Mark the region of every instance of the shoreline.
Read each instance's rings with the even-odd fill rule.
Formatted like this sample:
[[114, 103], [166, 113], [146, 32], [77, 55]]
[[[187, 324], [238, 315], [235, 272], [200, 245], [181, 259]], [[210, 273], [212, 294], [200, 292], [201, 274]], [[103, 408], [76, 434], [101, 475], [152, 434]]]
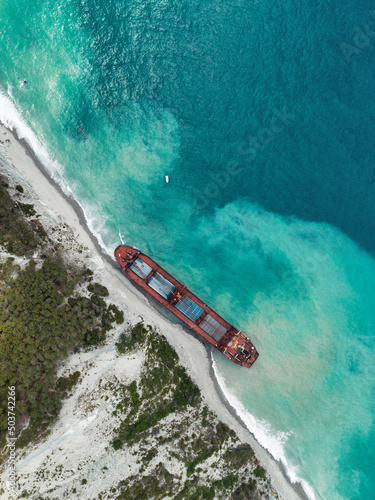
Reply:
[[[281, 498], [288, 500], [300, 499], [304, 500], [309, 499], [301, 482], [292, 483], [283, 464], [273, 458], [269, 451], [261, 446], [242, 420], [235, 409], [228, 401], [215, 375], [210, 349], [184, 330], [179, 324], [173, 323], [152, 305], [148, 297], [135, 288], [120, 271], [120, 267], [102, 247], [98, 239], [90, 230], [82, 207], [74, 197], [67, 194], [56, 180], [51, 177], [27, 141], [19, 137], [16, 131], [10, 129], [0, 122], [1, 137], [4, 138], [4, 132], [10, 136], [10, 142], [3, 147], [7, 159], [17, 173], [29, 184], [41, 203], [60, 220], [64, 221], [73, 232], [74, 237], [87, 246], [93, 260], [97, 261], [105, 285], [112, 289], [111, 293], [117, 296], [127, 317], [133, 319], [142, 316], [146, 321], [151, 322], [164, 334], [178, 353], [182, 364], [186, 366], [191, 376], [197, 383], [207, 404], [220, 418], [234, 429], [241, 440], [250, 443], [258, 459], [270, 475], [272, 484]], [[13, 172], [7, 172], [11, 178]]]
[[[227, 410], [244, 430], [245, 432], [250, 434], [258, 446], [256, 447], [253, 442], [250, 443], [259, 459], [258, 445], [262, 451], [263, 465], [264, 463], [264, 456], [267, 456], [269, 463], [273, 463], [277, 465], [281, 473], [297, 495], [302, 500], [310, 500], [300, 482], [293, 483], [287, 475], [287, 471], [284, 465], [280, 460], [276, 460], [269, 451], [260, 444], [252, 432], [248, 428], [245, 423], [237, 412], [236, 408], [231, 405], [221, 387], [215, 375], [212, 360], [210, 358], [210, 367], [209, 372], [216, 391], [220, 400]], [[272, 473], [270, 471], [271, 479], [273, 479]], [[267, 465], [265, 466], [268, 472]]]

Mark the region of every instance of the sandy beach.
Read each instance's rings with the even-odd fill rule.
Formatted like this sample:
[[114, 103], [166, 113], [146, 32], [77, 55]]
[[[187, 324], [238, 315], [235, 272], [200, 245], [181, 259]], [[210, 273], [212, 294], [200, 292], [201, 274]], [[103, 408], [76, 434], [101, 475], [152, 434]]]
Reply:
[[[267, 450], [261, 447], [226, 400], [214, 376], [209, 350], [179, 325], [172, 323], [161, 314], [154, 305], [123, 276], [113, 258], [104, 252], [96, 239], [89, 231], [82, 208], [76, 201], [65, 194], [59, 185], [48, 176], [26, 142], [20, 139], [11, 131], [0, 125], [1, 153], [7, 159], [10, 165], [5, 173], [16, 181], [22, 178], [29, 187], [29, 195], [34, 201], [35, 207], [43, 218], [42, 223], [52, 226], [57, 223], [65, 225], [67, 237], [80, 246], [80, 253], [74, 254], [85, 263], [96, 270], [96, 275], [102, 284], [108, 288], [110, 295], [109, 299], [124, 311], [127, 323], [135, 323], [142, 317], [145, 323], [153, 325], [164, 334], [170, 343], [176, 350], [181, 361], [199, 387], [206, 403], [217, 415], [224, 422], [234, 429], [242, 441], [251, 444], [260, 462], [270, 474], [272, 483], [280, 498], [287, 500], [307, 498], [300, 483], [290, 483], [281, 463], [274, 460]], [[19, 457], [17, 465], [18, 475], [27, 479], [53, 450], [55, 459], [59, 454], [65, 454], [65, 464], [73, 457], [82, 457], [96, 454], [104, 445], [94, 431], [77, 440], [73, 429], [88, 428], [91, 424], [90, 418], [85, 413], [73, 415], [70, 410], [72, 404], [69, 399], [64, 405], [60, 418], [46, 441], [27, 450], [27, 454]], [[117, 358], [114, 340], [121, 328], [117, 328], [104, 346], [84, 354], [75, 354], [66, 361], [64, 366], [84, 371], [84, 391], [94, 390], [102, 374], [110, 370], [113, 376], [131, 379], [140, 367], [140, 360], [136, 357]], [[112, 481], [121, 480], [121, 468], [125, 463], [112, 463], [114, 477]], [[99, 408], [94, 417], [100, 420], [101, 413]], [[99, 477], [93, 487], [98, 487]], [[100, 487], [111, 487], [110, 483]]]

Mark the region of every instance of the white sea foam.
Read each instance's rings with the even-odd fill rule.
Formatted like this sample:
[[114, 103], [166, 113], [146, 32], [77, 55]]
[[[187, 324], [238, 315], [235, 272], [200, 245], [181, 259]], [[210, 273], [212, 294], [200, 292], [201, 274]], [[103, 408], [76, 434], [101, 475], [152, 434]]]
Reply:
[[72, 198], [79, 204], [81, 208], [88, 227], [91, 233], [95, 235], [102, 249], [109, 254], [108, 250], [100, 234], [95, 227], [101, 218], [92, 214], [81, 204], [62, 177], [64, 169], [58, 161], [53, 159], [52, 155], [48, 151], [46, 147], [36, 135], [27, 123], [15, 104], [10, 87], [8, 86], [7, 95], [0, 91], [0, 121], [8, 128], [17, 133], [18, 137], [26, 141], [45, 169], [48, 174], [56, 181], [67, 196]]
[[224, 378], [212, 355], [213, 370], [218, 383], [230, 405], [234, 408], [236, 412], [248, 429], [254, 436], [261, 446], [267, 450], [274, 458], [282, 463], [290, 480], [294, 483], [300, 482], [307, 495], [312, 500], [317, 500], [313, 489], [308, 482], [301, 478], [298, 474], [299, 470], [297, 466], [290, 464], [286, 458], [284, 446], [291, 433], [281, 432], [275, 432], [267, 421], [258, 419], [247, 410], [235, 395], [231, 393], [226, 384]]
[[[0, 93], [0, 121], [8, 128], [16, 132], [19, 138], [25, 140], [51, 176], [63, 187], [61, 176], [62, 169], [61, 165], [51, 157], [46, 148], [29, 126], [23, 117], [21, 113], [17, 108], [12, 95], [12, 88], [8, 86], [7, 95], [1, 92]], [[65, 190], [69, 190], [67, 194], [72, 195], [68, 187], [64, 186]]]

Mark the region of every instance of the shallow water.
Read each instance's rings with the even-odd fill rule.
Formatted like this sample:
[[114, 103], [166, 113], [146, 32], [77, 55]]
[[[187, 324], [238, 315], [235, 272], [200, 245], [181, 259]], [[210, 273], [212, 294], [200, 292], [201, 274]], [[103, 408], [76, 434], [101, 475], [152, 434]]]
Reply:
[[[59, 175], [83, 205], [91, 224], [110, 254], [121, 239], [149, 254], [223, 315], [250, 335], [261, 355], [252, 369], [245, 372], [215, 353], [215, 367], [229, 395], [247, 411], [248, 426], [271, 452], [286, 463], [291, 476], [302, 478], [310, 495], [329, 500], [374, 498], [374, 401], [375, 263], [374, 140], [375, 134], [373, 25], [372, 4], [364, 1], [345, 5], [320, 1], [252, 3], [241, 0], [206, 2], [118, 1], [12, 2], [5, 0], [0, 6], [2, 63], [0, 70], [1, 105], [0, 116], [16, 125], [55, 176]], [[17, 116], [8, 101], [13, 101], [22, 116]]]

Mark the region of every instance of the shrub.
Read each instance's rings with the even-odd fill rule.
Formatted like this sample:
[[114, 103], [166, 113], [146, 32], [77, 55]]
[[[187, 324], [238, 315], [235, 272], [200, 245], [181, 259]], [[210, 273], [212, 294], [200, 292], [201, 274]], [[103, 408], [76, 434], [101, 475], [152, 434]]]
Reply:
[[147, 334], [147, 330], [144, 326], [142, 322], [138, 322], [137, 324], [130, 328], [130, 332], [121, 334], [119, 340], [116, 344], [119, 353], [123, 354], [140, 346], [144, 344]]
[[88, 290], [94, 294], [94, 295], [98, 295], [104, 297], [110, 296], [109, 295], [108, 289], [104, 286], [100, 284], [96, 283], [90, 283], [88, 286]]
[[229, 449], [227, 450], [224, 456], [225, 460], [229, 462], [233, 466], [237, 467], [241, 467], [250, 461], [254, 458], [254, 453], [250, 445], [244, 442], [235, 448]]
[[23, 187], [20, 185], [16, 185], [15, 188], [18, 192], [23, 193], [24, 191]]
[[105, 308], [106, 306], [106, 302], [99, 296], [94, 294], [92, 295], [91, 295], [90, 299], [92, 303], [102, 308]]
[[18, 205], [22, 212], [28, 217], [34, 216], [36, 213], [36, 212], [33, 205], [32, 204], [28, 204], [18, 203]]
[[232, 488], [238, 481], [238, 476], [233, 474], [229, 474], [229, 475], [223, 478], [222, 481], [223, 486], [227, 489]]
[[258, 478], [263, 478], [263, 480], [266, 476], [266, 470], [262, 467], [259, 464], [254, 471], [254, 475]]
[[121, 439], [117, 439], [112, 442], [113, 449], [117, 450], [123, 447], [123, 443]]
[[175, 404], [181, 407], [185, 406], [189, 404], [193, 406], [198, 403], [200, 392], [199, 388], [193, 382], [187, 374], [185, 369], [179, 365], [175, 370], [176, 375], [179, 379], [174, 397]]
[[[41, 252], [42, 263], [41, 268], [32, 258], [23, 269], [13, 265], [10, 260], [0, 265], [0, 295], [1, 299], [0, 318], [1, 329], [0, 348], [2, 355], [0, 394], [6, 394], [8, 386], [16, 386], [17, 402], [15, 412], [17, 436], [22, 421], [29, 416], [29, 425], [17, 439], [16, 447], [20, 448], [40, 438], [57, 416], [61, 408], [61, 399], [77, 382], [81, 373], [77, 372], [56, 380], [56, 369], [60, 360], [73, 351], [77, 352], [83, 343], [94, 344], [106, 338], [102, 324], [102, 317], [108, 330], [116, 320], [123, 321], [123, 314], [115, 307], [107, 306], [98, 294], [93, 301], [73, 294], [76, 284], [86, 284], [92, 273], [89, 269], [67, 267], [62, 258], [41, 236], [46, 234], [38, 220], [28, 221], [24, 216], [34, 214], [32, 205], [15, 203], [0, 180], [0, 242], [12, 254], [30, 256], [37, 250]], [[5, 447], [6, 419], [5, 410], [0, 404], [0, 447]], [[105, 294], [107, 288], [97, 285], [95, 291]]]
[[77, 371], [72, 374], [71, 374], [67, 377], [60, 377], [57, 381], [57, 388], [60, 392], [64, 392], [68, 390], [71, 390], [74, 385], [76, 385], [81, 374], [79, 371]]
[[124, 322], [124, 313], [118, 309], [116, 305], [112, 304], [111, 303], [108, 307], [108, 310], [111, 314], [111, 320], [116, 322], [118, 324], [123, 324]]
[[218, 437], [222, 442], [229, 438], [231, 436], [235, 436], [235, 432], [231, 429], [230, 430], [229, 426], [224, 423], [220, 421], [219, 421], [216, 427], [216, 432]]
[[0, 185], [0, 243], [6, 248], [8, 252], [18, 255], [27, 255], [32, 254], [41, 242], [42, 233], [39, 228], [28, 223], [25, 219], [19, 205], [13, 201], [8, 192], [1, 183]]
[[99, 343], [104, 341], [106, 337], [105, 338], [105, 334], [98, 328], [93, 329], [95, 330], [87, 330], [87, 331], [84, 337], [84, 344], [89, 346], [93, 345], [97, 345]]

